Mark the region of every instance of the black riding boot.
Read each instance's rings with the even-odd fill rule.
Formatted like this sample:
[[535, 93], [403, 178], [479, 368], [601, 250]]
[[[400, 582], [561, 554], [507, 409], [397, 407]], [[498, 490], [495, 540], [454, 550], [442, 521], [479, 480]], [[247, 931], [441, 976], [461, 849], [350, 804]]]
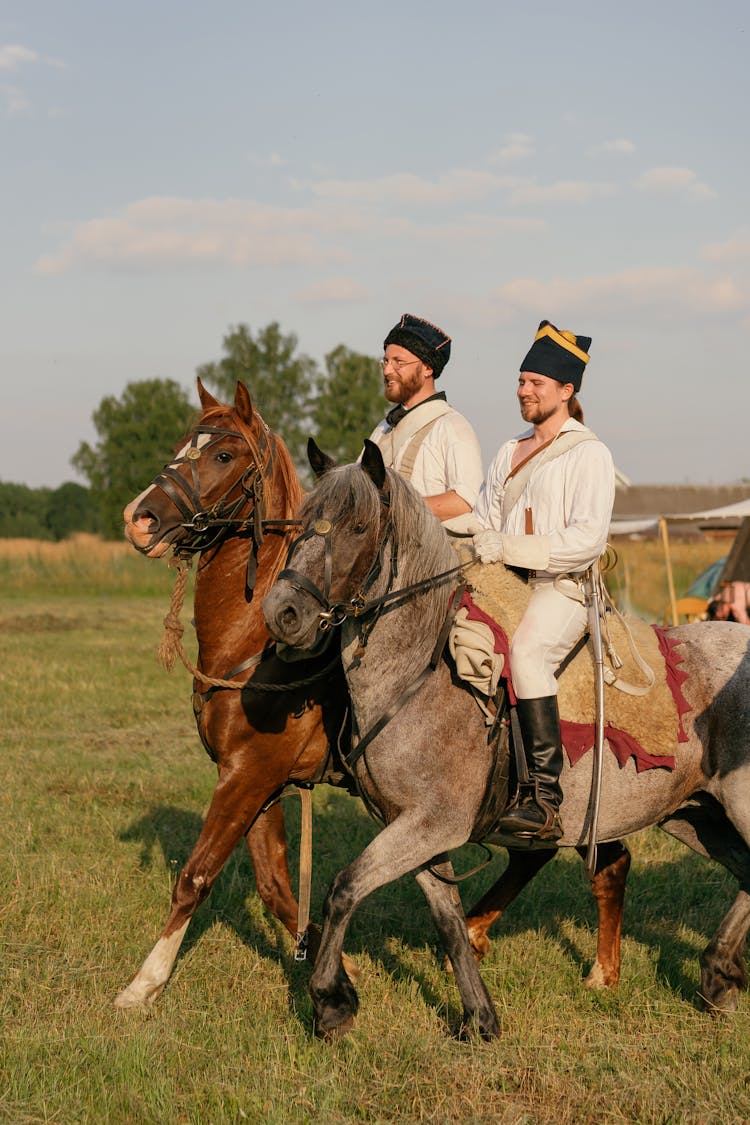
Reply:
[[520, 783], [517, 795], [497, 825], [497, 831], [527, 838], [555, 841], [563, 835], [558, 811], [563, 796], [559, 781], [563, 760], [557, 697], [553, 695], [531, 699], [518, 699], [517, 711], [530, 778], [528, 783]]

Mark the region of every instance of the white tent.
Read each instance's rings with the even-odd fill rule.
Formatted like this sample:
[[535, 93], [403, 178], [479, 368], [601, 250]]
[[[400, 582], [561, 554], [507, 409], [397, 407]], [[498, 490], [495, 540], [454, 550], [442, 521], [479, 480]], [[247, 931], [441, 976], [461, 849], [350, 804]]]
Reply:
[[735, 503], [712, 509], [689, 513], [679, 513], [667, 514], [662, 517], [655, 517], [643, 519], [615, 519], [610, 522], [610, 535], [622, 535], [643, 533], [657, 530], [660, 526], [662, 519], [672, 523], [712, 523], [727, 520], [734, 520], [739, 524], [742, 520], [750, 515], [750, 498]]
[[668, 514], [662, 517], [642, 520], [632, 519], [610, 521], [610, 535], [622, 535], [643, 533], [649, 531], [659, 530], [663, 543], [671, 612], [673, 625], [678, 624], [679, 618], [673, 578], [669, 544], [668, 524], [695, 523], [720, 524], [724, 521], [733, 521], [738, 527], [744, 519], [750, 517], [750, 498], [729, 505], [697, 512]]

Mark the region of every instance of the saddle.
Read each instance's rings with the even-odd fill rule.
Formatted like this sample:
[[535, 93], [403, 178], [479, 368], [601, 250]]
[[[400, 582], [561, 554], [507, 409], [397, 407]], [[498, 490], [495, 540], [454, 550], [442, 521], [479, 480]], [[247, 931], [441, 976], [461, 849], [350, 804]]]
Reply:
[[[686, 740], [681, 718], [690, 708], [681, 691], [686, 676], [680, 669], [680, 655], [665, 632], [634, 619], [621, 619], [617, 613], [606, 613], [606, 648], [615, 655], [616, 668], [605, 669], [605, 737], [622, 766], [632, 756], [639, 770], [657, 767], [674, 768], [674, 743]], [[528, 605], [531, 593], [526, 583], [511, 570], [495, 564], [473, 566], [471, 573], [472, 585], [471, 598], [459, 615], [459, 626], [475, 629], [477, 617], [486, 630], [489, 623], [495, 649], [489, 666], [485, 650], [483, 666], [491, 693], [500, 677], [504, 680], [512, 703], [514, 696], [508, 658], [509, 642]], [[558, 700], [563, 743], [572, 765], [593, 745], [595, 718], [595, 658], [591, 640], [573, 650], [559, 672]], [[465, 650], [456, 666], [483, 662], [476, 653], [467, 659]], [[451, 650], [456, 660], [455, 633]]]

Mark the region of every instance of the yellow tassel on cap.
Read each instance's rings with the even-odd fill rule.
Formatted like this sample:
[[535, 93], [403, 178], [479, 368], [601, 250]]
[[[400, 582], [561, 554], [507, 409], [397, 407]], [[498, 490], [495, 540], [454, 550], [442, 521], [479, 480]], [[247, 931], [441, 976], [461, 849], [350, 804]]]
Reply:
[[577, 337], [570, 331], [561, 331], [557, 329], [552, 325], [548, 323], [536, 333], [535, 340], [539, 340], [545, 337], [549, 337], [557, 344], [573, 354], [585, 364], [589, 362], [590, 357], [586, 352], [577, 346]]

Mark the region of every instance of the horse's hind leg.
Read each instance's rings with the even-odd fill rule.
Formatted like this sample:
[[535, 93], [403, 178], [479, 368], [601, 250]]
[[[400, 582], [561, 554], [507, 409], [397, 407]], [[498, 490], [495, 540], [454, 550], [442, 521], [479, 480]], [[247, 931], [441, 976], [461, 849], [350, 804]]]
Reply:
[[507, 907], [529, 883], [541, 869], [548, 862], [557, 854], [557, 848], [540, 850], [529, 850], [509, 849], [507, 866], [499, 878], [470, 910], [465, 918], [471, 950], [478, 963], [489, 953], [490, 943], [487, 935], [490, 927], [502, 914]]
[[[630, 852], [620, 840], [598, 845], [596, 868], [590, 884], [597, 903], [598, 918], [596, 959], [583, 983], [590, 989], [613, 989], [619, 984], [621, 960], [621, 939], [626, 881], [631, 863]], [[579, 854], [585, 859], [586, 848], [578, 848]]]
[[716, 799], [707, 793], [698, 793], [666, 820], [660, 823], [660, 827], [701, 855], [716, 860], [738, 879], [741, 889], [735, 901], [700, 958], [701, 978], [700, 1001], [711, 1012], [728, 1012], [736, 1010], [740, 992], [748, 987], [743, 955], [750, 922], [750, 848]]
[[[597, 863], [592, 883], [592, 890], [596, 899], [598, 914], [597, 948], [596, 959], [584, 983], [591, 988], [613, 988], [618, 984], [620, 975], [620, 951], [625, 885], [630, 864], [630, 853], [620, 841], [600, 844], [597, 851]], [[466, 922], [471, 946], [475, 957], [479, 962], [489, 951], [488, 929], [545, 864], [557, 854], [557, 849], [525, 851], [513, 849], [509, 851], [509, 863], [500, 878], [468, 913]], [[578, 853], [585, 855], [583, 847]]]
[[443, 880], [453, 880], [453, 868], [449, 861], [434, 862], [416, 875], [416, 879], [426, 897], [434, 923], [449, 958], [464, 1007], [462, 1030], [471, 1030], [474, 1026], [486, 1040], [499, 1034], [499, 1027], [495, 1011], [486, 988], [477, 971], [476, 962], [469, 941], [458, 893], [455, 887]]
[[[246, 841], [255, 873], [256, 888], [260, 898], [271, 914], [279, 919], [292, 936], [296, 936], [298, 917], [298, 905], [293, 893], [288, 865], [285, 822], [281, 804], [277, 802], [259, 816], [246, 834]], [[313, 959], [318, 947], [316, 938], [314, 952], [310, 950]]]
[[739, 992], [746, 989], [747, 983], [743, 957], [743, 953], [750, 925], [750, 895], [744, 891], [740, 891], [732, 906], [700, 958], [701, 968], [701, 981], [700, 1000], [707, 1010], [713, 1013], [735, 1011], [738, 1005]]

